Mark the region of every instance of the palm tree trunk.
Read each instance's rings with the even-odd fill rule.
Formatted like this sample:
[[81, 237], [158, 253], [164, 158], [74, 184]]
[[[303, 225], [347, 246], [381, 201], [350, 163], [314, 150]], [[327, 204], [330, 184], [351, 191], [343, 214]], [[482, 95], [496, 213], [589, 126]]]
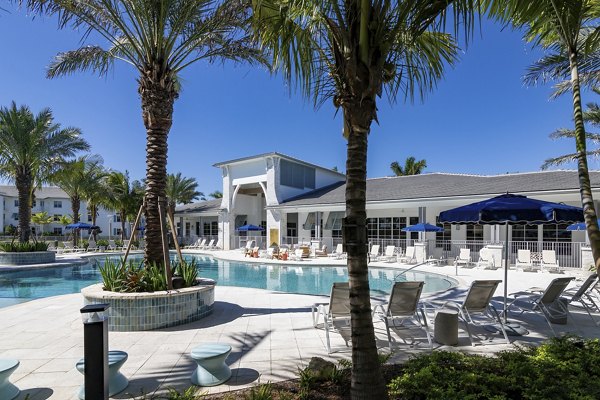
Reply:
[[16, 174], [15, 183], [18, 191], [19, 207], [19, 241], [23, 243], [28, 241], [30, 236], [30, 222], [31, 216], [30, 199], [30, 195], [32, 187], [32, 175], [30, 171], [21, 171]]
[[[142, 116], [147, 131], [145, 209], [146, 226], [145, 237], [145, 260], [146, 264], [153, 262], [159, 264], [164, 262], [160, 221], [158, 202], [165, 199], [165, 193], [167, 174], [167, 137], [172, 124], [173, 105], [177, 95], [173, 87], [173, 82], [155, 79], [154, 74], [150, 71], [140, 78], [139, 92], [142, 100]], [[159, 71], [158, 66], [155, 71]]]
[[[98, 207], [96, 204], [92, 203], [90, 203], [89, 212], [91, 212], [92, 218], [92, 226], [96, 226], [97, 217]], [[93, 232], [93, 238], [96, 243], [97, 240], [97, 230], [95, 229], [91, 232]]]
[[587, 232], [595, 264], [596, 269], [600, 274], [600, 232], [598, 224], [598, 219], [593, 200], [587, 160], [586, 136], [583, 117], [582, 108], [577, 56], [577, 52], [570, 52], [570, 58], [571, 77], [573, 97], [573, 110], [575, 125], [575, 132], [576, 150], [578, 154], [578, 160], [577, 164], [581, 198]]
[[347, 148], [346, 179], [346, 212], [344, 236], [348, 259], [351, 313], [352, 347], [352, 372], [351, 393], [352, 399], [384, 399], [388, 397], [380, 370], [371, 311], [369, 279], [368, 281], [366, 221], [366, 181], [367, 159], [367, 139], [375, 107], [374, 101], [363, 100], [354, 109], [344, 113], [347, 126], [349, 131]]
[[[80, 215], [79, 215], [81, 203], [80, 198], [75, 196], [71, 198], [71, 202], [73, 217], [73, 224], [78, 223], [80, 219]], [[78, 246], [77, 245], [79, 229], [74, 229], [73, 232], [74, 236], [73, 239], [73, 243], [76, 248]]]
[[120, 214], [121, 224], [121, 240], [123, 243], [126, 238], [125, 227], [126, 229], [126, 211], [122, 210]]

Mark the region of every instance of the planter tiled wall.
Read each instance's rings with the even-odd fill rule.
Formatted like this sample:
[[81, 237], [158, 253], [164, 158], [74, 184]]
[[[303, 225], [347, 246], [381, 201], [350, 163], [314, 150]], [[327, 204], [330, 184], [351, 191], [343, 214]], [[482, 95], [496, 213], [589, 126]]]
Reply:
[[146, 293], [119, 293], [103, 291], [101, 283], [82, 289], [85, 304], [107, 303], [111, 305], [108, 311], [110, 331], [138, 331], [158, 329], [185, 324], [203, 318], [212, 312], [214, 300], [214, 284], [203, 285], [177, 290]]
[[20, 265], [43, 264], [51, 263], [55, 262], [55, 252], [51, 251], [40, 251], [38, 252], [0, 252], [0, 265]]

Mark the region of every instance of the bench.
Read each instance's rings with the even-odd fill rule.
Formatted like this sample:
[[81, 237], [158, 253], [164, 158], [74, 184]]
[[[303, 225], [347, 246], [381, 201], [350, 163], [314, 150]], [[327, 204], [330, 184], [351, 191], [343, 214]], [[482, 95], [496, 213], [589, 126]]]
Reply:
[[[127, 387], [129, 383], [127, 378], [119, 371], [122, 366], [128, 358], [128, 354], [123, 351], [113, 350], [108, 352], [108, 361], [109, 371], [108, 375], [109, 385], [109, 396], [112, 396], [121, 392]], [[80, 373], [84, 374], [85, 367], [85, 363], [84, 359], [80, 359], [76, 364], [76, 368]], [[85, 386], [82, 384], [78, 393], [79, 399], [85, 399]]]
[[11, 400], [15, 398], [19, 395], [20, 391], [16, 386], [9, 381], [10, 375], [17, 369], [20, 364], [18, 360], [14, 359], [0, 359], [0, 399], [5, 400]]
[[197, 367], [191, 376], [191, 380], [194, 385], [203, 386], [213, 386], [218, 385], [228, 380], [231, 376], [231, 369], [225, 364], [225, 360], [232, 350], [230, 345], [219, 343], [207, 343], [193, 348], [191, 352], [191, 358], [197, 363]]

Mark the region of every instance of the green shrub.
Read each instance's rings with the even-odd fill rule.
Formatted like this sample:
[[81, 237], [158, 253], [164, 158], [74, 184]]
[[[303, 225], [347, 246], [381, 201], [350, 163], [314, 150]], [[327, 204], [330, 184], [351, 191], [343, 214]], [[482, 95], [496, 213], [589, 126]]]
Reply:
[[572, 337], [554, 338], [537, 348], [526, 347], [500, 353], [495, 357], [489, 357], [441, 351], [415, 357], [404, 364], [402, 374], [393, 379], [388, 386], [390, 397], [400, 399], [553, 399], [600, 399], [600, 372], [597, 368], [600, 358], [600, 343], [599, 339], [583, 340]]
[[100, 239], [97, 241], [97, 245], [100, 246], [102, 246], [107, 247], [108, 245], [109, 244], [107, 239]]
[[245, 400], [273, 400], [273, 389], [272, 385], [269, 381], [268, 383], [260, 385], [256, 387], [251, 388], [250, 390], [244, 397]]
[[173, 274], [184, 279], [185, 287], [190, 287], [194, 285], [198, 276], [198, 272], [196, 260], [192, 259], [190, 262], [186, 261], [180, 262], [178, 261], [173, 263]]
[[[130, 259], [127, 263], [123, 264], [123, 259], [116, 260], [110, 259], [106, 259], [103, 265], [99, 266], [99, 270], [101, 275], [104, 289], [109, 291], [120, 292], [150, 292], [167, 290], [167, 282], [162, 264], [152, 263], [144, 266], [143, 261]], [[197, 275], [197, 271], [195, 262], [185, 262], [181, 265], [178, 265], [178, 271], [182, 271], [185, 287], [192, 286], [195, 282]]]
[[4, 242], [0, 243], [0, 250], [6, 252], [39, 252], [48, 250], [48, 243], [42, 242], [27, 242], [23, 243], [12, 241], [14, 242]]

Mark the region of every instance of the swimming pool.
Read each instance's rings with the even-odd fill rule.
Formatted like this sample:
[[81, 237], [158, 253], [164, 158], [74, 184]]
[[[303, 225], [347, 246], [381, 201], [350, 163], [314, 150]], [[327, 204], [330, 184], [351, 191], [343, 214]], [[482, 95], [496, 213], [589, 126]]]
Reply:
[[[348, 280], [346, 267], [327, 267], [288, 265], [270, 265], [253, 264], [220, 260], [209, 256], [185, 255], [188, 260], [195, 258], [198, 264], [199, 276], [214, 279], [218, 285], [256, 288], [291, 293], [328, 295], [333, 282]], [[0, 308], [33, 299], [79, 292], [84, 287], [100, 282], [99, 265], [105, 261], [99, 258], [86, 264], [76, 266], [14, 271], [0, 273]], [[424, 292], [433, 292], [445, 290], [453, 286], [453, 282], [439, 275], [411, 271], [401, 275], [401, 270], [369, 268], [370, 285], [373, 296], [384, 296], [390, 291], [393, 280], [425, 280]]]

